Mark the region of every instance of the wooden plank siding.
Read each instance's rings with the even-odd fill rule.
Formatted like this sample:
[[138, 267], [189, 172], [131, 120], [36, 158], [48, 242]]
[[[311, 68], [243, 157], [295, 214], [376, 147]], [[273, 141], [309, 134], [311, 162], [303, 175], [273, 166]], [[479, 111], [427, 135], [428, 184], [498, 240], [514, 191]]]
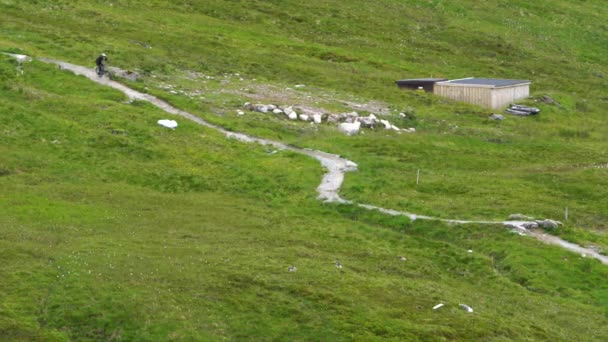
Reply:
[[513, 86], [497, 88], [492, 89], [492, 102], [491, 109], [498, 109], [508, 105], [518, 100], [529, 97], [529, 84], [525, 84], [521, 85]]
[[482, 106], [492, 108], [492, 89], [487, 87], [469, 86], [436, 83], [434, 87], [434, 94], [452, 99]]
[[456, 100], [494, 109], [499, 109], [517, 100], [525, 98], [529, 96], [529, 83], [502, 87], [490, 87], [486, 85], [447, 83], [436, 83], [434, 86], [434, 94]]

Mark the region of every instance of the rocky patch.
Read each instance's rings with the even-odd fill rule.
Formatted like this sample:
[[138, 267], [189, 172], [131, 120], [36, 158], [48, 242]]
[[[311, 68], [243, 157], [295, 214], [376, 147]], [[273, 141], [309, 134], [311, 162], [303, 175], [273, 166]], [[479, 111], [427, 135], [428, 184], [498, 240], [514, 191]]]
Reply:
[[[378, 128], [382, 129], [395, 131], [401, 133], [414, 133], [416, 128], [400, 128], [393, 124], [387, 120], [378, 118], [374, 113], [367, 116], [362, 116], [356, 111], [344, 113], [324, 113], [312, 108], [303, 106], [292, 106], [268, 104], [253, 104], [248, 102], [244, 104], [244, 108], [254, 112], [263, 113], [272, 113], [278, 115], [283, 115], [290, 120], [297, 120], [319, 124], [325, 122], [329, 124], [337, 124], [338, 130], [348, 135], [354, 135], [359, 133], [360, 129], [374, 129]], [[243, 112], [239, 110], [237, 115], [242, 115]], [[406, 117], [404, 113], [402, 117]]]

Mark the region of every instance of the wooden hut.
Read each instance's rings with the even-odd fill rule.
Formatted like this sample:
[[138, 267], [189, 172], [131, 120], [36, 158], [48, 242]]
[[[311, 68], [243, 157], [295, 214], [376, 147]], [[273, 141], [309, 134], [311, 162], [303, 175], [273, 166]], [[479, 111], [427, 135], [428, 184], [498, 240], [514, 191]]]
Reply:
[[452, 99], [482, 106], [494, 109], [499, 109], [511, 103], [529, 96], [529, 86], [532, 82], [525, 80], [513, 80], [499, 79], [477, 78], [467, 78], [465, 79], [459, 79], [434, 83], [433, 90], [434, 94]]

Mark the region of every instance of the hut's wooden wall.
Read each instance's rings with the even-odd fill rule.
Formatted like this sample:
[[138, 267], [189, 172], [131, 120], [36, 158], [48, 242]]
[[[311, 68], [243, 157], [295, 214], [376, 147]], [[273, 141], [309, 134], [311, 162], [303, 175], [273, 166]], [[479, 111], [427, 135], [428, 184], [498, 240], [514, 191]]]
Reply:
[[494, 109], [499, 109], [515, 101], [529, 96], [529, 84], [525, 84], [498, 88], [494, 88], [476, 85], [454, 84], [436, 83], [433, 92], [437, 95], [461, 101]]
[[435, 94], [456, 100], [478, 105], [491, 108], [492, 106], [492, 90], [491, 88], [475, 86], [468, 86], [449, 84], [442, 84], [436, 83], [434, 87], [434, 92]]
[[520, 99], [527, 98], [529, 95], [529, 84], [525, 84], [523, 85], [519, 85], [507, 87], [499, 88], [492, 89], [492, 103], [491, 108], [496, 109], [501, 108]]

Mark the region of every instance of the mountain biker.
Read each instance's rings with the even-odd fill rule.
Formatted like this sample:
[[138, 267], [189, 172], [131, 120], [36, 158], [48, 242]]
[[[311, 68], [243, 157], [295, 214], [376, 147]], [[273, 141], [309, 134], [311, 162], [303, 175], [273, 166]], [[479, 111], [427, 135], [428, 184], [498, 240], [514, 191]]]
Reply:
[[105, 67], [103, 63], [103, 61], [108, 61], [107, 57], [105, 53], [103, 53], [96, 59], [96, 63], [98, 74], [99, 76], [103, 76]]

